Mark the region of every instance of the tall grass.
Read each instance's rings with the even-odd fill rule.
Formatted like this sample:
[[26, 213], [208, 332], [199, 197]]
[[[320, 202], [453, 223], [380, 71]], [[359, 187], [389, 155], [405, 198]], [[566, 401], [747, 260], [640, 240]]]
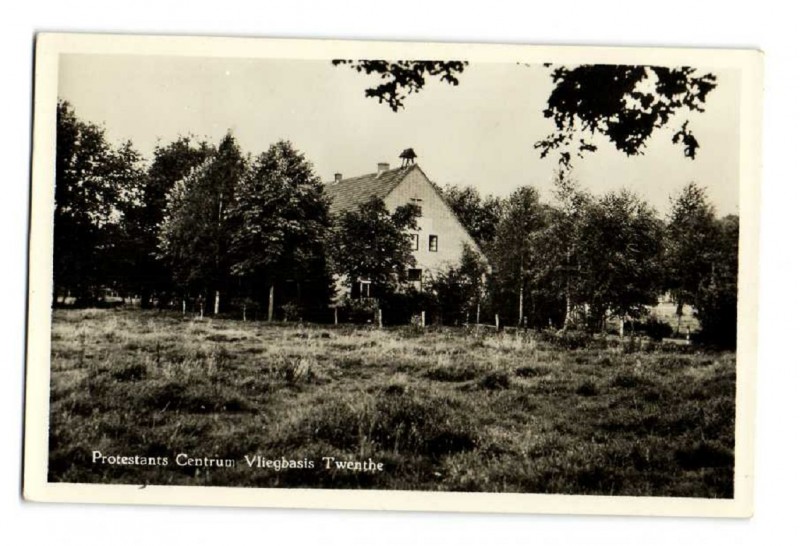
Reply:
[[[547, 334], [476, 333], [457, 329], [381, 329], [190, 319], [167, 313], [117, 310], [55, 311], [52, 334], [50, 460], [49, 477], [51, 481], [292, 487], [364, 488], [718, 497], [732, 497], [735, 399], [735, 361], [733, 353], [700, 351], [658, 344], [633, 347], [575, 336], [565, 339]], [[227, 457], [238, 461], [234, 468], [153, 467], [91, 464], [92, 450], [119, 455]], [[317, 461], [315, 468], [268, 471], [249, 468], [242, 458], [256, 453], [266, 457]], [[333, 471], [322, 466], [321, 457], [382, 461], [385, 470], [373, 473]]]

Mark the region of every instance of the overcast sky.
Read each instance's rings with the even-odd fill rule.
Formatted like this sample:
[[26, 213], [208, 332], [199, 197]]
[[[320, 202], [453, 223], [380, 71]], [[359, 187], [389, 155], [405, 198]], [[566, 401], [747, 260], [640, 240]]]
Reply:
[[[60, 58], [59, 96], [71, 102], [80, 118], [104, 125], [112, 142], [130, 139], [147, 158], [158, 141], [167, 143], [180, 135], [192, 134], [218, 142], [229, 128], [245, 152], [259, 154], [279, 139], [288, 139], [311, 161], [323, 181], [331, 180], [336, 171], [347, 177], [369, 173], [383, 160], [397, 167], [401, 150], [413, 146], [420, 166], [431, 179], [441, 184], [474, 185], [484, 194], [507, 195], [520, 185], [533, 184], [549, 200], [557, 157], [541, 158], [532, 145], [553, 130], [552, 122], [542, 116], [551, 87], [548, 68], [513, 64], [469, 64], [456, 87], [430, 80], [423, 91], [407, 99], [404, 110], [395, 113], [385, 104], [364, 97], [364, 89], [377, 80], [348, 68], [314, 60], [263, 60], [143, 56], [66, 55]], [[663, 131], [652, 138], [643, 156], [628, 158], [597, 136], [598, 152], [575, 160], [574, 177], [594, 194], [625, 187], [637, 192], [663, 214], [669, 209], [669, 198], [692, 180], [706, 187], [719, 214], [738, 213], [739, 73], [698, 66], [717, 75], [718, 87], [708, 95], [706, 111], [688, 117], [701, 146], [695, 161], [685, 158], [681, 147], [670, 143], [671, 131]], [[677, 126], [687, 117], [679, 116]]]

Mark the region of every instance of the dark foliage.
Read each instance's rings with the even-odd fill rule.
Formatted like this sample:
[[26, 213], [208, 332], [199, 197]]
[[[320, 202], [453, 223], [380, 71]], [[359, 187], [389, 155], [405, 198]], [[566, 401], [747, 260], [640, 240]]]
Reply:
[[365, 90], [365, 96], [369, 98], [377, 98], [380, 103], [386, 102], [393, 111], [397, 112], [400, 108], [404, 108], [404, 102], [412, 94], [419, 92], [426, 83], [426, 77], [433, 77], [452, 85], [459, 85], [458, 75], [462, 73], [468, 63], [461, 61], [450, 61], [402, 60], [393, 62], [384, 60], [348, 60], [338, 59], [333, 61], [334, 66], [345, 65], [368, 75], [377, 74], [382, 82], [373, 87]]
[[[712, 74], [696, 75], [696, 69], [689, 67], [672, 68], [655, 66], [627, 65], [582, 65], [575, 67], [555, 67], [551, 75], [554, 86], [543, 115], [554, 120], [556, 131], [534, 145], [543, 157], [554, 151], [560, 151], [560, 161], [563, 166], [570, 166], [573, 153], [580, 158], [584, 153], [595, 151], [597, 146], [579, 136], [587, 132], [591, 135], [599, 134], [605, 137], [619, 150], [628, 155], [640, 155], [655, 130], [666, 127], [680, 111], [702, 111], [708, 94], [716, 87], [716, 77]], [[685, 121], [673, 136], [673, 142], [683, 146], [684, 155], [693, 159], [696, 155], [699, 144]]]

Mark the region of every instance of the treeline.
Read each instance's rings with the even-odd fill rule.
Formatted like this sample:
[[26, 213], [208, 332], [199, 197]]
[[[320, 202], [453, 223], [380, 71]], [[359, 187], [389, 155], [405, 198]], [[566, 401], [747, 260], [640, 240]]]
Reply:
[[[419, 210], [414, 204], [389, 212], [381, 200], [370, 201], [356, 210], [332, 219], [322, 184], [309, 162], [285, 140], [256, 156], [244, 155], [231, 133], [216, 143], [185, 137], [157, 146], [148, 162], [128, 142], [113, 147], [100, 126], [80, 120], [67, 102], [58, 102], [54, 255], [54, 304], [95, 305], [104, 301], [109, 292], [139, 301], [142, 307], [183, 307], [195, 313], [234, 313], [246, 318], [332, 321], [331, 304], [341, 306], [343, 319], [367, 316], [378, 305], [387, 312], [387, 322], [402, 322], [425, 309], [430, 320], [444, 323], [491, 322], [497, 314], [505, 325], [601, 328], [610, 315], [643, 321], [659, 295], [670, 290], [681, 308], [693, 305], [709, 340], [730, 345], [735, 336], [738, 218], [718, 219], [702, 188], [692, 183], [675, 199], [669, 217], [663, 221], [650, 206], [629, 191], [594, 197], [564, 175], [558, 176], [556, 203], [545, 205], [535, 187], [524, 186], [505, 199], [481, 196], [474, 188], [444, 187], [442, 193], [489, 260], [465, 248], [461, 263], [422, 279], [420, 291], [409, 287], [406, 275], [415, 264], [407, 232], [415, 228]], [[335, 300], [337, 279], [361, 299]], [[370, 279], [369, 294], [354, 292], [361, 279]]]
[[[583, 189], [563, 171], [557, 175], [555, 203], [543, 203], [537, 190], [529, 186], [519, 188], [507, 198], [481, 197], [475, 189], [446, 186], [442, 191], [451, 207], [488, 257], [491, 268], [486, 291], [479, 296], [460, 299], [462, 313], [482, 302], [490, 313], [500, 313], [505, 323], [542, 327], [571, 325], [601, 331], [610, 317], [626, 320], [634, 327], [663, 331], [665, 325], [655, 323], [650, 310], [660, 296], [670, 293], [680, 318], [690, 305], [702, 326], [701, 339], [718, 345], [735, 346], [736, 322], [739, 216], [718, 217], [704, 189], [692, 181], [672, 200], [671, 209], [664, 220], [639, 196], [625, 189], [596, 197]], [[474, 257], [466, 253], [461, 267], [455, 269], [456, 284], [471, 285], [475, 277]]]

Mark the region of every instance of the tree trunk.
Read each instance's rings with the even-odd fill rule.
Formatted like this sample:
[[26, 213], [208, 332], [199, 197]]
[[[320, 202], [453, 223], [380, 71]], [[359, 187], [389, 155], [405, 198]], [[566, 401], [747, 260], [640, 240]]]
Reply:
[[148, 309], [152, 308], [152, 304], [151, 300], [152, 296], [152, 290], [148, 287], [142, 289], [140, 296], [140, 309]]
[[267, 321], [270, 322], [273, 320], [274, 304], [274, 284], [270, 284], [269, 291], [268, 305], [267, 316]]
[[518, 321], [518, 325], [520, 326], [522, 325], [524, 310], [524, 292], [523, 285], [524, 284], [520, 283], [519, 294], [519, 298]]

